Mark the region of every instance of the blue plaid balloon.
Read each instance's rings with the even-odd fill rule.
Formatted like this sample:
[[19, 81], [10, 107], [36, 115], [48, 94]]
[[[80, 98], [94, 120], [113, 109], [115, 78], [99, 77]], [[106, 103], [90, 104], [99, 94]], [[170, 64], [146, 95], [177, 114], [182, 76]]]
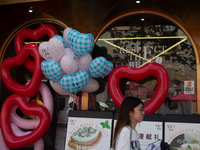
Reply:
[[45, 76], [50, 80], [55, 81], [53, 82], [58, 82], [60, 79], [62, 75], [62, 71], [61, 68], [57, 62], [50, 60], [51, 61], [44, 60], [41, 64], [41, 69], [44, 75]]
[[102, 77], [105, 70], [106, 70], [106, 66], [107, 62], [106, 58], [102, 57], [98, 57], [96, 58], [91, 62], [89, 70], [90, 76], [96, 78]]
[[89, 39], [90, 37], [91, 42], [93, 40], [94, 42], [94, 38], [92, 34], [88, 33], [87, 35]]
[[112, 71], [113, 67], [113, 63], [111, 61], [107, 61], [106, 68], [103, 74], [103, 76], [106, 76]]
[[87, 83], [88, 83], [89, 77], [88, 73], [85, 71], [81, 70], [74, 74], [73, 75], [69, 74], [64, 75], [61, 79], [60, 82], [61, 87], [68, 92], [72, 93], [76, 93], [82, 90]]
[[94, 38], [92, 34], [81, 33], [76, 30], [71, 30], [68, 34], [67, 40], [70, 48], [78, 55], [81, 56], [87, 53], [89, 53], [93, 50], [94, 44]]
[[46, 65], [48, 61], [47, 60], [43, 60], [45, 61], [42, 61], [41, 65], [41, 69], [44, 75], [46, 76], [47, 72], [46, 69]]
[[63, 44], [64, 48], [66, 48], [66, 44], [63, 37], [59, 35], [56, 35], [52, 38], [56, 38], [60, 40]]

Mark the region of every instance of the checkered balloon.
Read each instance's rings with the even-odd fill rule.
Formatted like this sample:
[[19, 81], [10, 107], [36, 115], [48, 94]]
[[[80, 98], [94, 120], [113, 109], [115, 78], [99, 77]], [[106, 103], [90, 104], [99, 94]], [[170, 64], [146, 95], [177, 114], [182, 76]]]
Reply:
[[81, 33], [76, 30], [71, 30], [68, 34], [67, 39], [67, 43], [68, 43], [70, 48], [78, 55], [81, 56], [87, 53], [90, 53], [92, 50], [94, 46], [94, 36], [93, 38], [92, 34]]
[[55, 81], [53, 82], [58, 82], [62, 75], [62, 71], [61, 68], [57, 62], [50, 60], [51, 61], [44, 60], [41, 64], [41, 69], [45, 77], [49, 79], [50, 80]]
[[82, 70], [80, 71], [79, 71], [76, 73], [72, 75], [71, 74], [67, 74], [62, 77], [60, 83], [61, 87], [68, 92], [72, 93], [76, 93], [82, 90], [83, 89], [85, 85], [87, 85], [89, 78], [89, 76], [87, 72]]
[[47, 72], [46, 69], [46, 65], [48, 61], [47, 60], [43, 60], [45, 61], [42, 61], [41, 65], [41, 69], [44, 75], [46, 76]]
[[96, 78], [102, 77], [104, 72], [105, 72], [106, 68], [107, 61], [106, 58], [102, 57], [98, 57], [96, 58], [91, 62], [89, 70], [90, 76]]
[[107, 61], [106, 68], [103, 74], [103, 76], [108, 76], [106, 75], [110, 74], [111, 70], [112, 72], [113, 67], [113, 63], [111, 61]]

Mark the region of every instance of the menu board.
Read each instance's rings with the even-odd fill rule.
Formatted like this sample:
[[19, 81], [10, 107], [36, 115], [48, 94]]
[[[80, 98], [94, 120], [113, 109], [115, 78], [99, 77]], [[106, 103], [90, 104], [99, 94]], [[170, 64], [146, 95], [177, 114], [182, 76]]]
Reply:
[[192, 116], [174, 115], [166, 115], [165, 118], [165, 143], [166, 141], [169, 145], [170, 143], [170, 150], [200, 150], [200, 116]]
[[65, 150], [96, 150], [109, 149], [110, 147], [111, 139], [112, 125], [113, 117], [113, 113], [111, 112], [88, 111], [87, 111], [70, 111], [69, 114], [68, 120], [67, 133], [65, 145]]
[[[137, 124], [136, 129], [136, 130], [138, 133], [140, 145], [142, 150], [146, 149], [149, 144], [159, 140], [162, 139], [163, 139], [163, 115], [157, 114], [145, 114], [142, 122]], [[116, 125], [117, 119], [118, 114], [115, 114], [114, 119], [114, 126]], [[114, 134], [114, 131], [113, 132]]]

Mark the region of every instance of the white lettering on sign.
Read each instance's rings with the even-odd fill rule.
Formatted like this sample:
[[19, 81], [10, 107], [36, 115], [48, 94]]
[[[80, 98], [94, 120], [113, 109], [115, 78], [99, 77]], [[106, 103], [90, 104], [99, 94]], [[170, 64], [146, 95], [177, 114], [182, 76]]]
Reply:
[[[144, 46], [142, 47], [133, 47], [135, 48], [127, 47], [126, 50], [128, 51], [125, 51], [121, 49], [119, 49], [119, 53], [122, 54], [126, 54], [128, 53], [130, 57], [129, 58], [129, 66], [133, 68], [137, 68], [138, 67], [143, 63], [144, 63], [144, 61], [148, 60], [148, 58], [154, 58], [156, 54], [157, 56], [158, 54], [159, 53], [164, 52], [166, 47], [168, 46]], [[158, 63], [161, 64], [162, 62], [162, 57], [158, 57], [154, 60]], [[141, 62], [142, 58], [143, 60], [143, 62]], [[135, 54], [130, 54], [133, 53]], [[129, 53], [130, 52], [132, 53]]]

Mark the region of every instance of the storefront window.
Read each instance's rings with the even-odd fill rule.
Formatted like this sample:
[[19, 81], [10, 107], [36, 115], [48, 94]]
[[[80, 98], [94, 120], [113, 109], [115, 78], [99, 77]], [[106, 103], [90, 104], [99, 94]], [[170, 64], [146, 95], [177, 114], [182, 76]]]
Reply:
[[[147, 14], [136, 14], [123, 17], [113, 22], [101, 33], [96, 42], [96, 46], [100, 48], [99, 56], [103, 56], [112, 61], [115, 67], [122, 65], [127, 65], [133, 68], [138, 68], [149, 62], [155, 62], [164, 66], [168, 73], [170, 78], [170, 85], [167, 98], [161, 107], [157, 111], [156, 113], [167, 114], [173, 114], [192, 115], [197, 113], [196, 90], [197, 85], [196, 82], [196, 61], [194, 49], [188, 37], [181, 29], [181, 28], [171, 21], [160, 16], [146, 13]], [[150, 77], [139, 82], [131, 81], [127, 79], [123, 79], [120, 84], [121, 92], [126, 96], [133, 96], [141, 98], [146, 103], [153, 95], [156, 89], [157, 81], [155, 77]], [[110, 98], [107, 86], [107, 77], [102, 79], [105, 84], [104, 86], [105, 90], [97, 95], [94, 94], [90, 94], [90, 108], [94, 107], [96, 102], [104, 102], [109, 106], [105, 110], [118, 111], [111, 98]], [[94, 51], [93, 53], [99, 54]]]
[[[133, 68], [138, 68], [149, 62], [155, 62], [160, 64], [165, 67], [169, 75], [170, 81], [170, 86], [167, 98], [160, 108], [155, 112], [158, 114], [173, 114], [192, 115], [197, 114], [197, 101], [196, 103], [197, 92], [196, 59], [193, 47], [187, 35], [174, 23], [167, 19], [157, 15], [149, 14], [134, 14], [123, 17], [112, 23], [103, 31], [96, 41], [95, 46], [91, 54], [93, 59], [101, 55], [114, 64], [114, 68], [121, 65], [127, 65]], [[60, 95], [52, 89], [47, 78], [43, 77], [42, 81], [51, 89], [54, 104], [53, 117], [52, 121], [48, 130], [43, 137], [45, 149], [52, 149], [53, 146], [56, 149], [62, 149], [65, 144], [67, 121], [67, 113], [73, 106], [73, 101], [76, 102], [76, 109], [81, 110], [81, 92], [76, 93], [77, 98], [73, 94], [69, 95]], [[156, 78], [151, 76], [141, 81], [137, 82], [127, 79], [122, 79], [120, 82], [120, 88], [124, 96], [131, 96], [138, 97], [144, 101], [144, 103], [148, 102], [154, 94], [157, 86], [157, 82]], [[106, 111], [118, 112], [119, 111], [111, 99], [108, 89], [108, 76], [96, 79], [101, 87], [94, 93], [89, 93], [89, 101], [88, 106], [89, 110]], [[14, 80], [21, 84], [25, 84], [31, 79], [32, 73], [22, 65], [11, 69], [10, 74]], [[51, 24], [57, 29], [58, 34], [62, 36], [65, 25], [50, 21], [37, 21], [21, 27], [33, 30], [37, 29], [42, 24]], [[14, 48], [14, 42], [17, 31], [8, 40], [5, 45], [1, 59], [2, 61], [9, 57], [14, 57], [16, 54]], [[4, 84], [1, 80], [0, 108], [7, 97], [13, 94]], [[24, 40], [24, 44], [33, 43], [39, 46], [41, 41], [49, 41], [48, 37], [44, 36], [43, 38], [35, 41], [28, 39]], [[18, 108], [17, 112], [19, 116], [30, 119], [30, 116], [25, 116]], [[33, 145], [28, 146], [24, 149], [33, 149]], [[37, 94], [29, 100], [37, 99], [38, 94]], [[39, 94], [39, 99], [42, 100], [42, 98]]]

